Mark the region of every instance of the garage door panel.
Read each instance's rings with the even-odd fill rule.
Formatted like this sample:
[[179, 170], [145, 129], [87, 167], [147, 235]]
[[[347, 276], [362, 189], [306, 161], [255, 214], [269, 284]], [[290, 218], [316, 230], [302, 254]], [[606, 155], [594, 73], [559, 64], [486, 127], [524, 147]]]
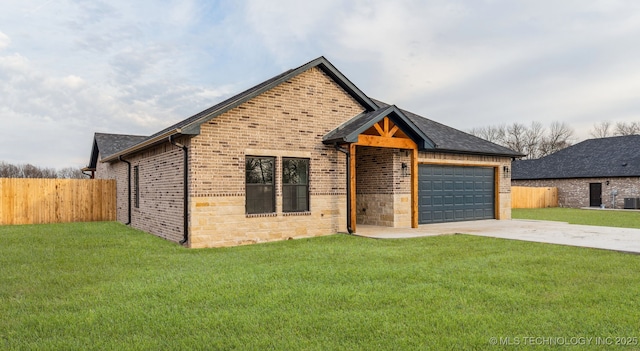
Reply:
[[466, 167], [431, 165], [419, 165], [419, 223], [431, 223], [495, 218], [494, 200], [494, 170], [490, 167]]

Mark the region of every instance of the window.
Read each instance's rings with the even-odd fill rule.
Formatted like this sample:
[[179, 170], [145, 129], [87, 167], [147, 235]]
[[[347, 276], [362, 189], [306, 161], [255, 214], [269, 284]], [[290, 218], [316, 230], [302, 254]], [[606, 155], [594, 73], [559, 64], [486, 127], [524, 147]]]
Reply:
[[282, 182], [283, 202], [283, 212], [300, 212], [309, 211], [309, 159], [293, 158], [283, 158]]
[[139, 208], [140, 202], [139, 180], [139, 166], [134, 166], [133, 170], [134, 174], [134, 200], [134, 204], [135, 208]]
[[275, 188], [274, 183], [275, 157], [246, 157], [245, 162], [245, 168], [246, 172], [245, 176], [246, 190], [246, 214], [269, 213], [275, 213]]

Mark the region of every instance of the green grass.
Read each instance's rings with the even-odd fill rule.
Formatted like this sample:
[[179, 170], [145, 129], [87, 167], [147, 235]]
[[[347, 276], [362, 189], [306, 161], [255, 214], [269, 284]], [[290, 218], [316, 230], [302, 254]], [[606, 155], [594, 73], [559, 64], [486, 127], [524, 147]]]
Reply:
[[517, 219], [526, 219], [543, 220], [567, 222], [571, 224], [576, 224], [602, 226], [632, 228], [640, 228], [640, 212], [636, 211], [623, 211], [601, 210], [596, 209], [592, 210], [577, 209], [571, 208], [543, 208], [539, 209], [512, 209], [512, 218]]
[[[450, 349], [487, 350], [549, 349], [550, 345], [525, 345], [525, 337], [553, 338], [604, 337], [640, 337], [640, 310], [637, 305], [640, 294], [640, 256], [600, 250], [459, 235], [399, 240], [378, 240], [342, 235], [229, 248], [191, 250], [116, 223], [80, 223], [72, 224], [13, 226], [0, 227], [0, 350], [446, 350]], [[629, 350], [640, 346], [597, 345], [594, 338], [586, 350]], [[491, 338], [510, 338], [511, 345], [490, 345]], [[563, 346], [558, 349], [582, 349]]]

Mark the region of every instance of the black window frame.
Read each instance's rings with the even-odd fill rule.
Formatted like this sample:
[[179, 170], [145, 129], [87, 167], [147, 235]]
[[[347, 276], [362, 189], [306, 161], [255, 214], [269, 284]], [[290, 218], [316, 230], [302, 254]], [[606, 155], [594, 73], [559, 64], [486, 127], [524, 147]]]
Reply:
[[134, 179], [134, 186], [133, 193], [134, 199], [133, 199], [135, 209], [140, 207], [140, 197], [139, 176], [139, 165], [138, 167], [137, 165], [133, 167]]
[[[270, 156], [245, 156], [245, 214], [268, 214], [276, 212], [276, 157]], [[264, 174], [262, 161], [271, 160], [271, 174]], [[258, 175], [253, 169], [250, 173], [249, 166], [256, 167], [255, 160], [261, 160], [259, 163], [261, 172]], [[264, 200], [269, 200], [269, 202]]]
[[[290, 157], [283, 157], [281, 169], [282, 171], [282, 207], [283, 213], [308, 212], [310, 211], [310, 158]], [[303, 161], [306, 166], [304, 178], [296, 177], [295, 182], [290, 182], [293, 180], [290, 175], [290, 170], [287, 170], [289, 161], [293, 160], [298, 161]], [[301, 191], [304, 196], [302, 196]]]

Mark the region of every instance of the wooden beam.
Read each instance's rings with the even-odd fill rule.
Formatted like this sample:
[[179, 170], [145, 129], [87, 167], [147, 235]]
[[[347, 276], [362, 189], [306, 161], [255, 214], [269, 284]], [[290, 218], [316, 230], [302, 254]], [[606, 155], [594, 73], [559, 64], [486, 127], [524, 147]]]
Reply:
[[406, 138], [396, 138], [377, 136], [359, 134], [357, 145], [362, 146], [384, 147], [391, 148], [408, 149], [412, 149], [417, 148], [417, 144], [413, 140]]
[[351, 228], [355, 234], [356, 230], [356, 145], [352, 143], [349, 145], [350, 161], [350, 180], [350, 214]]
[[502, 219], [501, 218], [500, 203], [500, 190], [499, 192], [500, 184], [500, 177], [499, 179], [500, 171], [500, 167], [494, 167], [494, 218], [498, 220]]
[[381, 127], [379, 123], [379, 122], [373, 125], [376, 130], [379, 134], [380, 136], [384, 136], [385, 134], [384, 130]]
[[389, 131], [387, 136], [389, 137], [393, 137], [395, 134], [399, 129], [399, 128], [396, 124], [395, 127], [394, 125], [390, 131]]
[[384, 132], [383, 136], [388, 137], [389, 127], [389, 118], [385, 116], [383, 120], [384, 126]]
[[417, 147], [412, 149], [411, 158], [411, 208], [412, 206], [411, 213], [412, 228], [418, 228], [419, 223], [418, 200], [419, 202], [418, 193], [418, 183], [419, 179], [418, 160], [418, 151]]

